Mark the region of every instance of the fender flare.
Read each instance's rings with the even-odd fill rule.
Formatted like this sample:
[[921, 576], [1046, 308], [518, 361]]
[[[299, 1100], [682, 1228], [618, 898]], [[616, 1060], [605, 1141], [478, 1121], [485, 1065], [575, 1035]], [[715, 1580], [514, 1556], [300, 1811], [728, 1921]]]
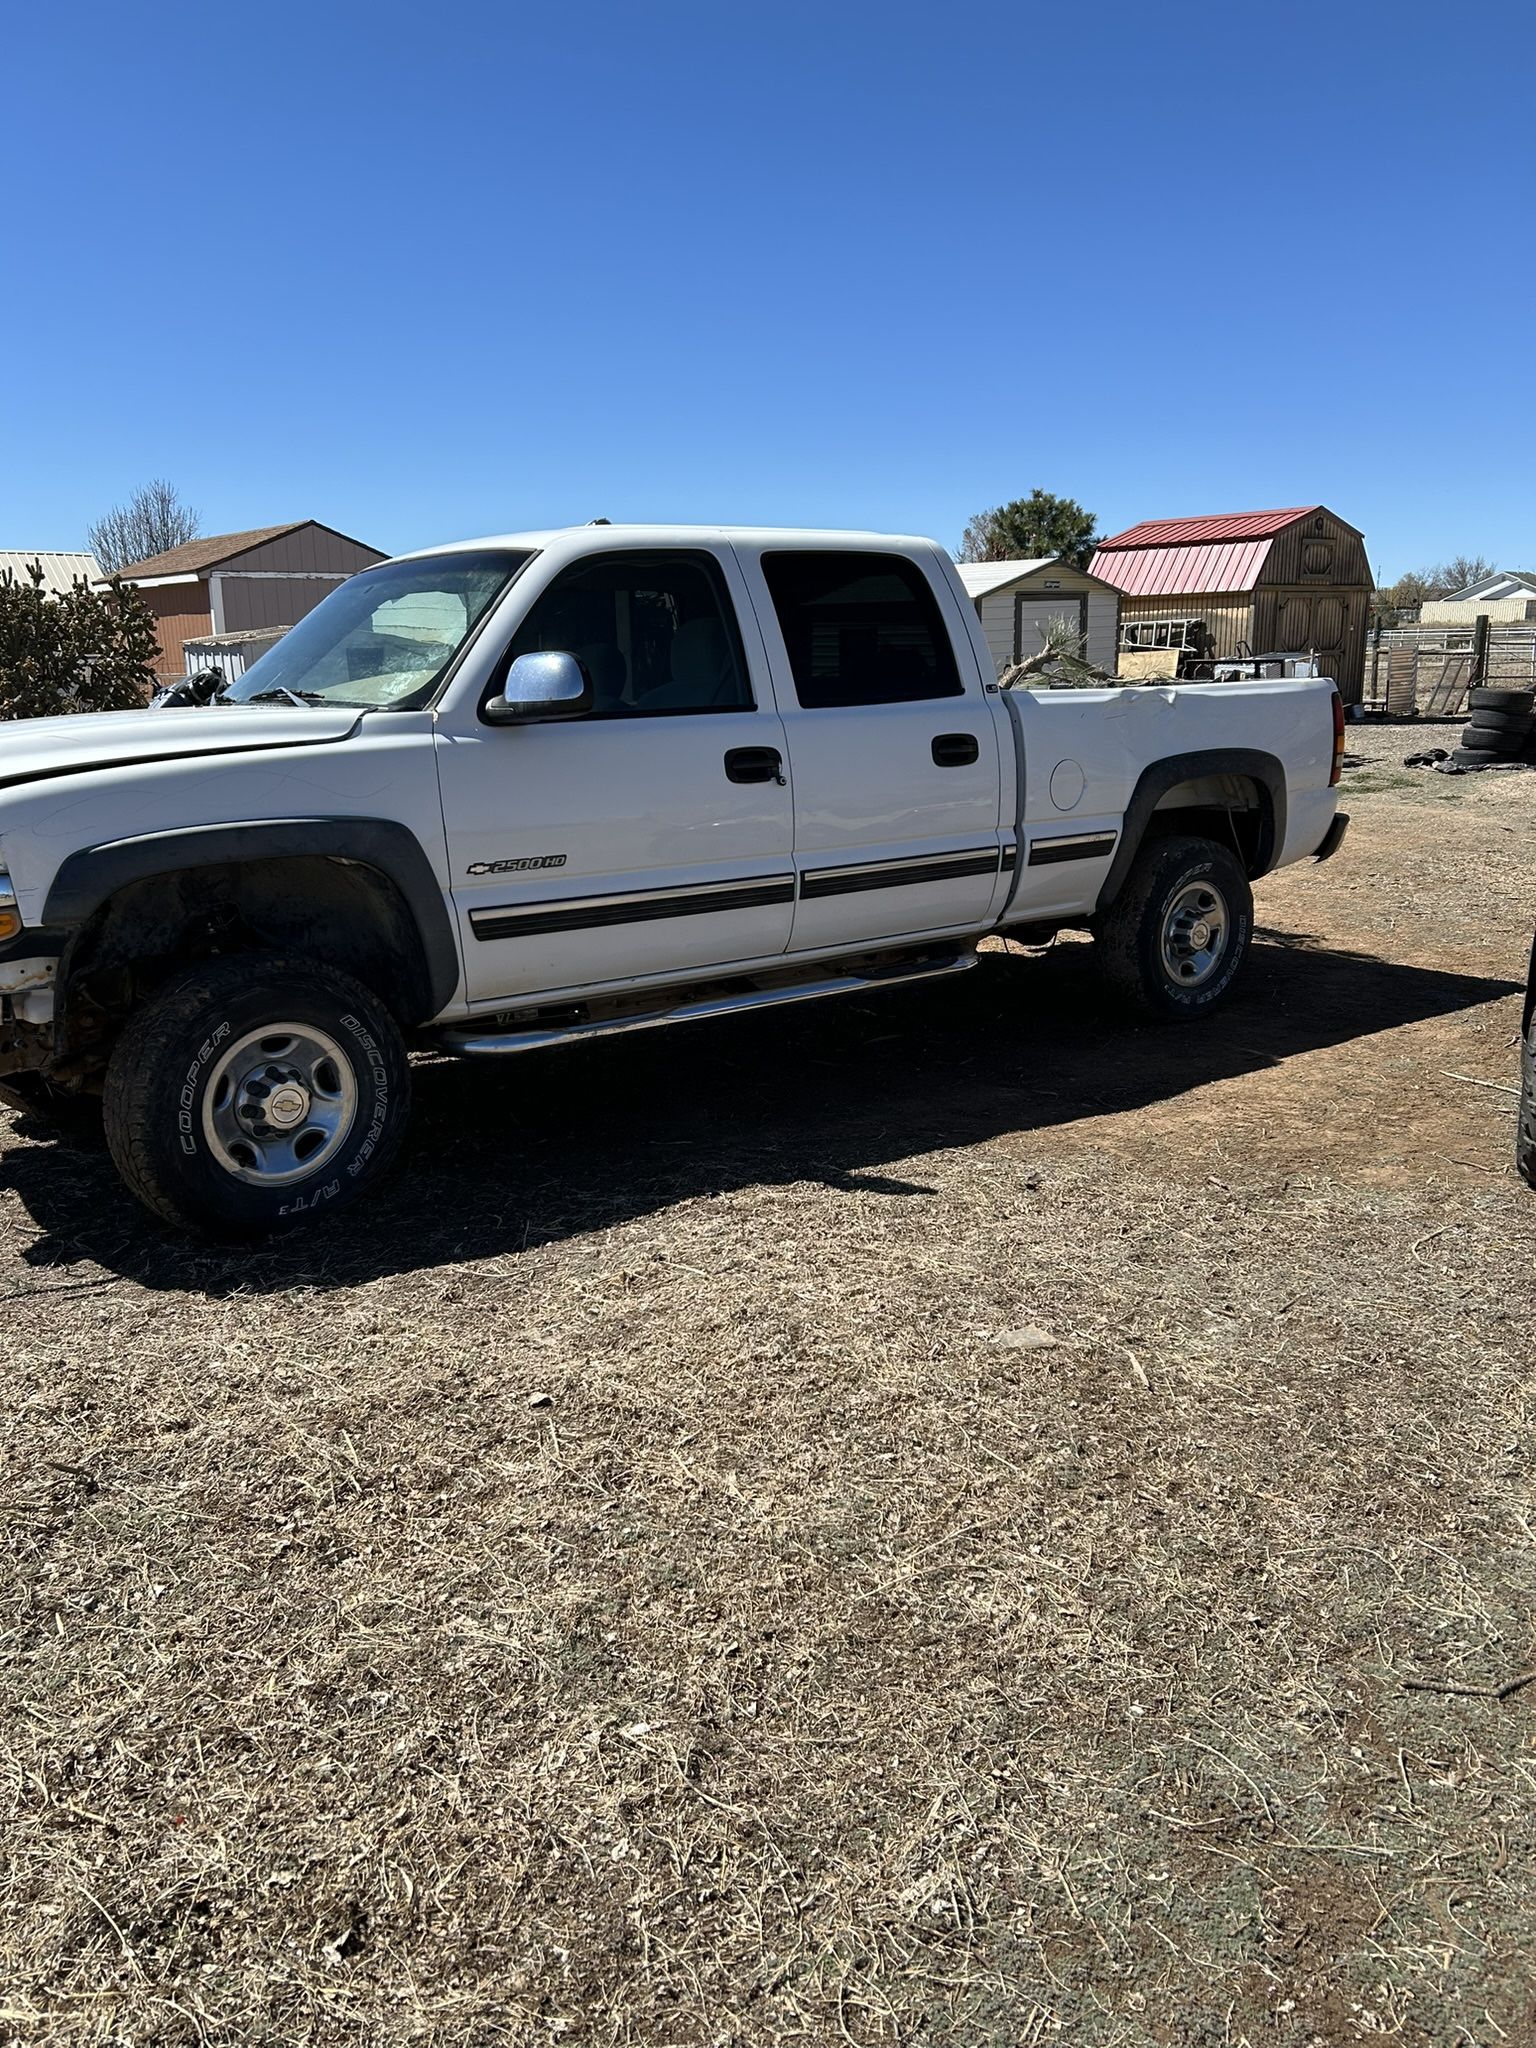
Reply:
[[324, 858], [373, 869], [397, 888], [420, 938], [432, 1016], [447, 1006], [460, 979], [459, 949], [443, 888], [417, 835], [400, 821], [356, 816], [321, 816], [179, 829], [101, 843], [75, 851], [62, 862], [46, 894], [43, 924], [77, 931], [110, 897], [129, 884], [198, 868], [304, 858]]
[[1220, 775], [1239, 775], [1252, 779], [1268, 802], [1263, 808], [1258, 856], [1253, 871], [1254, 879], [1272, 869], [1284, 844], [1287, 820], [1286, 771], [1277, 757], [1256, 749], [1225, 748], [1195, 751], [1166, 757], [1149, 765], [1140, 775], [1125, 812], [1119, 843], [1097, 899], [1096, 912], [1103, 912], [1118, 896], [1133, 862], [1139, 852], [1157, 804], [1171, 789], [1186, 781]]

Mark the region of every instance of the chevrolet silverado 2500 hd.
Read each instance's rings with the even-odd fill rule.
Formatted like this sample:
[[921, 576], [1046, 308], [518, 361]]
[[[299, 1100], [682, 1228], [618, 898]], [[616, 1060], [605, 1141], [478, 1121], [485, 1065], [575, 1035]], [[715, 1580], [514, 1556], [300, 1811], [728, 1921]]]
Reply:
[[245, 675], [204, 705], [9, 724], [0, 758], [0, 1072], [16, 1087], [100, 1092], [113, 1160], [133, 1193], [174, 1225], [236, 1238], [331, 1212], [372, 1184], [397, 1145], [408, 1109], [410, 1043], [484, 1057], [963, 971], [986, 933], [1091, 929], [1111, 984], [1155, 1017], [1198, 1017], [1228, 994], [1250, 944], [1254, 877], [1337, 846], [1342, 712], [1326, 680], [1060, 690], [1000, 688], [977, 615], [949, 559], [929, 541], [846, 532], [591, 526], [447, 546], [378, 565], [344, 582]]

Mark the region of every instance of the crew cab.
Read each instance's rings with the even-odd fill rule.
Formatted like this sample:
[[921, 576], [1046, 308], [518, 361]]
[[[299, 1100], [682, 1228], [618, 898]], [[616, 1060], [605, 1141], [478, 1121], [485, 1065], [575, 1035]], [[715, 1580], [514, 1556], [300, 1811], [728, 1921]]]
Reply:
[[1001, 686], [976, 613], [949, 559], [934, 542], [869, 533], [596, 525], [449, 545], [379, 564], [343, 583], [240, 679], [203, 704], [15, 723], [0, 757], [0, 1072], [16, 1088], [99, 1092], [111, 1154], [131, 1191], [174, 1226], [236, 1239], [332, 1213], [372, 1184], [396, 1149], [409, 1107], [411, 1045], [480, 1058], [959, 972], [986, 934], [1091, 930], [1110, 983], [1154, 1018], [1198, 1018], [1230, 993], [1250, 945], [1255, 878], [1338, 845], [1342, 709], [1325, 679], [1061, 689]]

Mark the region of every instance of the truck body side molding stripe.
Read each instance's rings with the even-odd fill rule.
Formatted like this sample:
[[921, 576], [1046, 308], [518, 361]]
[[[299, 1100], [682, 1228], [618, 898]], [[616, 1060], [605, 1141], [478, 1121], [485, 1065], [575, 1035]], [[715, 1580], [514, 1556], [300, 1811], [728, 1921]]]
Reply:
[[[482, 941], [571, 931], [719, 911], [731, 911], [795, 901], [795, 878], [787, 875], [653, 891], [622, 892], [554, 902], [470, 908], [469, 921], [475, 938]], [[803, 872], [798, 891], [801, 900], [894, 887], [911, 886], [1011, 869], [1017, 860], [1017, 847], [987, 847]]]
[[803, 872], [800, 891], [802, 900], [885, 888], [910, 886], [975, 875], [996, 874], [1006, 858], [1002, 849], [995, 845], [986, 848], [963, 850], [948, 854], [917, 856], [884, 863], [858, 864]]
[[657, 891], [638, 891], [545, 903], [474, 908], [469, 913], [474, 938], [481, 941], [541, 935], [721, 911], [732, 911], [792, 902], [795, 894], [793, 876], [783, 875], [732, 883], [719, 883]]
[[1029, 847], [1028, 866], [1057, 864], [1069, 861], [1101, 858], [1112, 852], [1118, 835], [1112, 831], [1091, 834], [1069, 835], [1032, 840]]

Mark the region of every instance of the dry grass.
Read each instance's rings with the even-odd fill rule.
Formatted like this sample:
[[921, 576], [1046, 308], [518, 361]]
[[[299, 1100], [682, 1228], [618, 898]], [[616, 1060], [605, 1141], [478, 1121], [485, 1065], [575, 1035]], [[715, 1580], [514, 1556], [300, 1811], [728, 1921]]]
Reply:
[[[411, 1153], [382, 1201], [313, 1243], [236, 1260], [178, 1247], [136, 1216], [93, 1145], [13, 1125], [0, 1164], [8, 1518], [0, 2042], [91, 2044], [874, 2043], [1288, 2048], [1532, 2041], [1536, 1686], [1502, 1699], [1404, 1689], [1409, 1678], [1493, 1688], [1536, 1663], [1536, 1513], [1529, 1495], [1536, 1202], [1508, 1170], [1511, 1097], [1446, 1076], [1511, 1081], [1516, 981], [1532, 924], [1536, 776], [1373, 788], [1362, 770], [1345, 853], [1264, 885], [1264, 939], [1246, 996], [1206, 1031], [1131, 1033], [1100, 1002], [1078, 946], [987, 965], [954, 987], [495, 1070], [424, 1067]], [[1351, 734], [1382, 770], [1425, 736]]]

